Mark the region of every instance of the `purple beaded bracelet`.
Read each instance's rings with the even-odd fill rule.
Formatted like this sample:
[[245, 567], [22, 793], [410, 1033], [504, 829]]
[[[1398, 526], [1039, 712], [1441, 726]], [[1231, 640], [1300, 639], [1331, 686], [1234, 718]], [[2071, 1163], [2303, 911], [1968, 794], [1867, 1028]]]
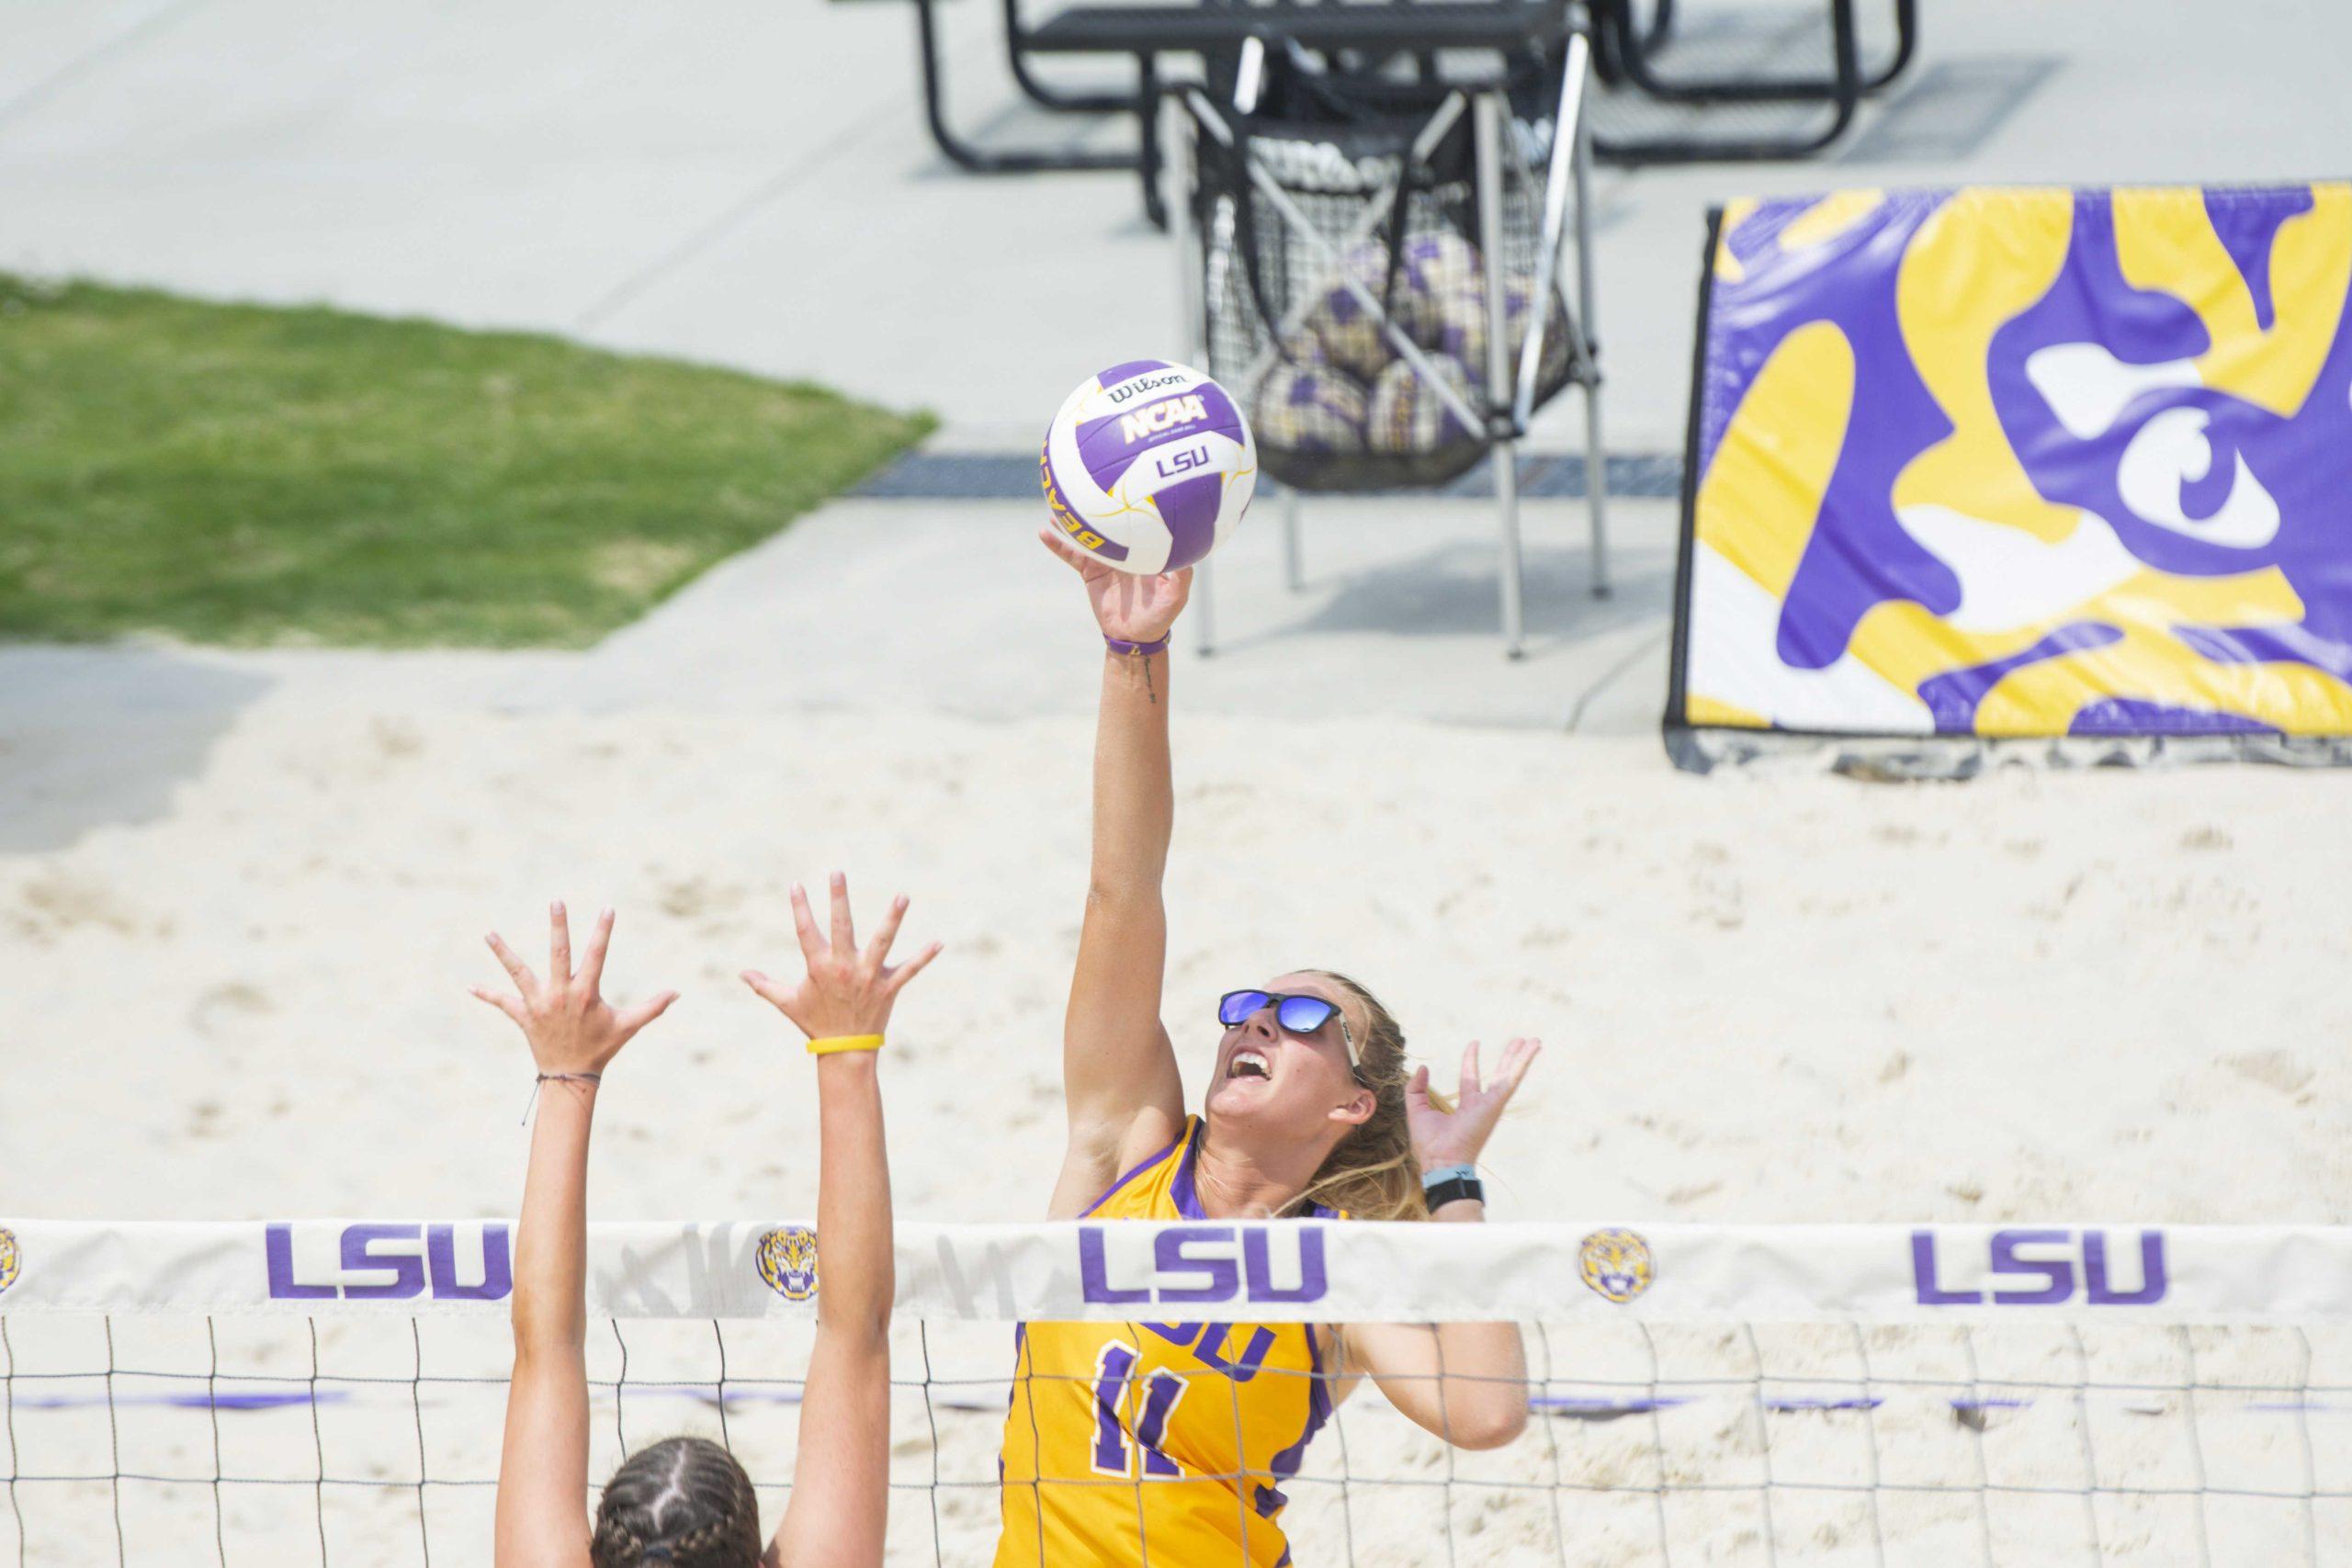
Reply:
[[1170, 640], [1165, 637], [1151, 642], [1137, 642], [1112, 637], [1106, 635], [1104, 640], [1108, 650], [1117, 654], [1148, 656], [1166, 651]]

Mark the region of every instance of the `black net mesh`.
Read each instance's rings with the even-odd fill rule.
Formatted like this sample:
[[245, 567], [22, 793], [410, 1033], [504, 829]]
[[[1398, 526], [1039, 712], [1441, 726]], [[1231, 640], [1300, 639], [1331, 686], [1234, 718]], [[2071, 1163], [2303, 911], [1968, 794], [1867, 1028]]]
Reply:
[[[1523, 1326], [1528, 1427], [1500, 1449], [1453, 1449], [1339, 1370], [1269, 1367], [1252, 1376], [1319, 1380], [1337, 1405], [1286, 1478], [1281, 1524], [1301, 1561], [1343, 1568], [1567, 1568], [1571, 1564], [1989, 1568], [2014, 1563], [2338, 1565], [2352, 1559], [2352, 1325], [2096, 1324], [1674, 1324], [1588, 1318]], [[446, 1568], [488, 1563], [512, 1338], [503, 1313], [442, 1317], [0, 1317], [0, 1563], [23, 1568], [202, 1562], [219, 1568]], [[681, 1432], [725, 1442], [752, 1478], [769, 1529], [790, 1497], [802, 1436], [797, 1409], [814, 1329], [799, 1320], [598, 1320], [587, 1337], [591, 1484], [582, 1516], [627, 1452]], [[901, 1316], [893, 1332], [888, 1562], [916, 1568], [1069, 1560], [996, 1549], [1003, 1517], [999, 1464], [1016, 1359], [1007, 1325]], [[1140, 1399], [1107, 1371], [1081, 1383], [1119, 1425], [1122, 1468], [1031, 1483], [1069, 1495], [1105, 1488], [1136, 1499], [1243, 1481], [1231, 1472], [1155, 1474], [1136, 1450]], [[1241, 1555], [1165, 1551], [1138, 1506], [1133, 1568], [1243, 1568]], [[1238, 1380], [1203, 1368], [1186, 1398], [1220, 1409], [1238, 1400]]]
[[[1549, 296], [1535, 401], [1538, 407], [1569, 379], [1572, 360], [1565, 305], [1551, 278], [1540, 279], [1544, 174], [1552, 145], [1558, 65], [1532, 58], [1513, 72], [1501, 184], [1499, 266], [1484, 254], [1471, 114], [1463, 93], [1441, 81], [1397, 81], [1372, 72], [1318, 72], [1291, 58], [1271, 68], [1257, 114], [1231, 117], [1233, 145], [1202, 135], [1194, 216], [1204, 240], [1208, 370], [1244, 401], [1266, 473], [1305, 491], [1367, 491], [1442, 485], [1478, 463], [1508, 420], [1513, 385], [1490, 397], [1487, 383], [1490, 270], [1511, 322], [1513, 377], [1540, 288]], [[1250, 178], [1253, 164], [1284, 193], [1291, 214]], [[1396, 344], [1400, 334], [1421, 354], [1419, 365]], [[1375, 309], [1346, 286], [1342, 272], [1362, 286]]]

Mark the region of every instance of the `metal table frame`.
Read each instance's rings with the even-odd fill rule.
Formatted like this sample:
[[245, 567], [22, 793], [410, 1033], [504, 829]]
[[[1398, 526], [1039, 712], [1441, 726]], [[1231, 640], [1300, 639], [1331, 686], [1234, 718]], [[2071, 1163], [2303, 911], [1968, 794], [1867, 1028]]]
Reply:
[[1660, 102], [1698, 106], [1746, 103], [1826, 103], [1832, 111], [1826, 126], [1813, 133], [1753, 141], [1717, 138], [1665, 137], [1642, 141], [1597, 139], [1596, 151], [1613, 161], [1637, 164], [1722, 161], [1758, 161], [1802, 157], [1830, 145], [1849, 129], [1861, 98], [1884, 89], [1907, 68], [1917, 51], [1918, 0], [1894, 0], [1895, 44], [1889, 61], [1866, 72], [1860, 61], [1853, 0], [1827, 0], [1833, 70], [1827, 78], [1677, 78], [1657, 70], [1651, 57], [1665, 46], [1670, 29], [1672, 0], [1661, 0], [1647, 30], [1639, 26], [1631, 0], [1583, 0], [1592, 19], [1603, 80], [1619, 81]]

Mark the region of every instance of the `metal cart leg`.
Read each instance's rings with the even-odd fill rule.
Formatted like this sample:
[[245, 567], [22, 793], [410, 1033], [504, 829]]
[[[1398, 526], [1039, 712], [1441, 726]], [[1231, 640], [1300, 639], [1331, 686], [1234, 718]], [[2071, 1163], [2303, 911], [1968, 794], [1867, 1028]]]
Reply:
[[1523, 607], [1516, 469], [1517, 431], [1511, 410], [1510, 336], [1501, 273], [1505, 253], [1502, 241], [1501, 122], [1508, 107], [1499, 90], [1481, 89], [1474, 104], [1474, 140], [1484, 281], [1488, 323], [1484, 397], [1491, 441], [1490, 456], [1500, 523], [1500, 595], [1501, 626], [1507, 657], [1519, 659], [1523, 654]]
[[1589, 174], [1592, 150], [1589, 117], [1580, 101], [1574, 125], [1555, 133], [1572, 134], [1571, 154], [1577, 270], [1578, 329], [1584, 352], [1580, 355], [1581, 389], [1585, 400], [1587, 447], [1586, 478], [1590, 523], [1592, 597], [1610, 597], [1606, 532], [1607, 476], [1600, 405], [1600, 376], [1597, 362], [1597, 329], [1594, 317], [1594, 284], [1589, 217]]
[[1283, 486], [1282, 498], [1286, 577], [1288, 586], [1294, 593], [1304, 588], [1300, 529], [1301, 494], [1295, 487], [1286, 483]]
[[[1195, 178], [1195, 126], [1193, 112], [1180, 91], [1158, 96], [1155, 120], [1145, 124], [1146, 143], [1160, 147], [1158, 194], [1177, 263], [1177, 317], [1174, 341], [1185, 361], [1204, 370], [1207, 366], [1204, 236], [1195, 227], [1192, 195]], [[1200, 656], [1206, 657], [1215, 652], [1210, 565], [1205, 558], [1193, 568], [1193, 590], [1188, 607]]]
[[1605, 512], [1607, 485], [1599, 387], [1596, 381], [1582, 388], [1586, 406], [1587, 479], [1590, 531], [1591, 574], [1590, 593], [1595, 599], [1607, 599], [1612, 592], [1609, 571]]

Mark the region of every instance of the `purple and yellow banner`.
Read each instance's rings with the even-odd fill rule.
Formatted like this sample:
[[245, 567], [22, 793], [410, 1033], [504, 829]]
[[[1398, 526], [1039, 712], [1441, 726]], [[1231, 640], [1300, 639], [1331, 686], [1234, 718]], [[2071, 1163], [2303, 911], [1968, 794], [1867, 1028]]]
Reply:
[[1719, 215], [1705, 288], [1668, 726], [1679, 760], [1706, 766], [1706, 732], [1730, 739], [1762, 731], [1887, 737], [2311, 737], [2352, 735], [2352, 186], [2326, 183], [2264, 188], [1973, 188], [1737, 202]]

